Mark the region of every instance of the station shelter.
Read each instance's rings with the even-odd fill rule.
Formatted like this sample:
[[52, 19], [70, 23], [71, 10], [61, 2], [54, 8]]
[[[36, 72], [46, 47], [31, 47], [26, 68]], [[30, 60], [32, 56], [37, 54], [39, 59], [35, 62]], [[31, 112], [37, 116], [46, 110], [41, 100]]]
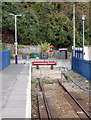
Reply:
[[68, 58], [67, 54], [68, 50], [67, 48], [61, 48], [59, 49], [60, 53], [60, 58], [68, 59], [66, 58]]

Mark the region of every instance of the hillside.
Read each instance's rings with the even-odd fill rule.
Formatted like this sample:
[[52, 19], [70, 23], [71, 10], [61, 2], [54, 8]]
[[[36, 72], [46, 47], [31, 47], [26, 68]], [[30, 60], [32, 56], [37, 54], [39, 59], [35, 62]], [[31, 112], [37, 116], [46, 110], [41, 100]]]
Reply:
[[[22, 17], [18, 17], [17, 19], [18, 39], [18, 43], [21, 44], [35, 45], [41, 42], [41, 41], [45, 41], [50, 42], [53, 46], [54, 44], [55, 49], [57, 49], [61, 47], [68, 47], [70, 50], [73, 44], [73, 6], [72, 8], [73, 3], [55, 2], [54, 3], [52, 2], [45, 3], [41, 2], [28, 2], [23, 3], [15, 2], [17, 3], [4, 2], [2, 4], [2, 34], [3, 42], [14, 43], [14, 18], [13, 16], [9, 16], [9, 13], [18, 14], [22, 14]], [[88, 45], [90, 37], [89, 36], [89, 3], [75, 3], [76, 5], [76, 46], [82, 47], [82, 32], [83, 28], [82, 24], [82, 20], [81, 16], [84, 14], [86, 15], [85, 26], [85, 45]]]

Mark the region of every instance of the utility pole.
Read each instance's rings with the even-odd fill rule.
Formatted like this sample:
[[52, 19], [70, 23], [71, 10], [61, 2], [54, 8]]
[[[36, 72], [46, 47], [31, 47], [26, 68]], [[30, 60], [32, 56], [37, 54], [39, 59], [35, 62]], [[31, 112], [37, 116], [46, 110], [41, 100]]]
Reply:
[[75, 56], [75, 3], [73, 3], [73, 56]]

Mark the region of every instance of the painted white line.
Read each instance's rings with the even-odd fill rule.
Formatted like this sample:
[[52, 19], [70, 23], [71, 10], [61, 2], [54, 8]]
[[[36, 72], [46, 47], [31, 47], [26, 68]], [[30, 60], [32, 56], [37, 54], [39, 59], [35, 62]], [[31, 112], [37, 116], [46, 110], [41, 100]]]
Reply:
[[26, 117], [24, 118], [31, 118], [31, 65], [30, 63], [29, 70], [29, 78], [27, 90], [26, 89], [27, 95], [26, 108]]
[[83, 111], [79, 111], [76, 113], [80, 113], [83, 114]]
[[0, 120], [2, 120], [2, 101], [3, 103], [2, 98], [2, 71], [0, 71]]
[[[50, 68], [50, 65], [39, 65], [40, 69], [42, 67], [46, 68]], [[55, 68], [59, 68], [60, 67], [56, 65], [52, 66]], [[34, 65], [32, 65], [32, 68], [36, 68], [36, 66]]]
[[43, 65], [47, 64], [49, 63], [34, 63], [32, 64], [36, 65], [45, 64]]

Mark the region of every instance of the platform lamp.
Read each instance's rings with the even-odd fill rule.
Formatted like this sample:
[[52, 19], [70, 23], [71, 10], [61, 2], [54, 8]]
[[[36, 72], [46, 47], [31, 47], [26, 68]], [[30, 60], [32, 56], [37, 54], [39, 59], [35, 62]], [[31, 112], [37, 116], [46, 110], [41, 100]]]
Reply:
[[17, 16], [21, 17], [23, 15], [19, 14], [21, 15], [15, 15], [11, 13], [9, 15], [16, 17], [15, 18], [15, 44], [14, 42], [15, 46], [15, 64], [17, 64], [17, 43], [18, 45], [17, 40], [17, 18], [16, 20]]
[[83, 60], [84, 58], [84, 27], [85, 15], [82, 15], [83, 27]]

